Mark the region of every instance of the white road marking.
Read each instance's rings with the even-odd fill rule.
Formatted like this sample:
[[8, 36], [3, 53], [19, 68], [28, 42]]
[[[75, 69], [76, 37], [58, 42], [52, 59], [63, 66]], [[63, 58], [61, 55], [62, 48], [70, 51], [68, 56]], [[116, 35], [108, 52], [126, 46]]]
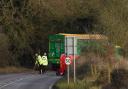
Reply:
[[24, 78], [22, 78], [18, 79], [12, 82], [6, 83], [5, 85], [1, 85], [0, 88], [1, 89], [5, 87], [13, 84], [22, 80], [32, 78], [34, 76], [29, 77], [31, 76]]
[[52, 88], [55, 83], [52, 83], [49, 87], [49, 89], [53, 89]]
[[[53, 85], [57, 82], [52, 83], [49, 87], [49, 89], [52, 89]], [[62, 77], [56, 77], [54, 78], [58, 78], [58, 79]]]
[[11, 82], [0, 87], [0, 89], [4, 88], [5, 87], [15, 83], [19, 81], [23, 80], [23, 78], [16, 80], [13, 82]]
[[0, 83], [0, 86], [7, 84], [8, 83]]

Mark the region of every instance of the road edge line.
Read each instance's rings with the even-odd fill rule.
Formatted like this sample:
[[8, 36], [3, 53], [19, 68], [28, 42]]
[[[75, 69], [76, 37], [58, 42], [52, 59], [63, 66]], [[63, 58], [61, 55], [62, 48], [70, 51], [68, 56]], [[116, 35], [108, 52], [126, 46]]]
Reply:
[[58, 80], [62, 77], [59, 77], [59, 78], [56, 82], [52, 83], [49, 87], [49, 89], [52, 89], [54, 85], [57, 81], [60, 81]]

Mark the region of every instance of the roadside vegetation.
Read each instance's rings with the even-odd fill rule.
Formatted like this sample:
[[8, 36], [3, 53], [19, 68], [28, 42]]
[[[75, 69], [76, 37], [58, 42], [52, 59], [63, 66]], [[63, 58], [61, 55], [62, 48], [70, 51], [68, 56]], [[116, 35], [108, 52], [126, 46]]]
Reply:
[[2, 74], [15, 73], [24, 73], [33, 72], [33, 70], [31, 69], [20, 67], [10, 66], [6, 66], [8, 67], [1, 67], [0, 70], [1, 75]]
[[[109, 47], [105, 47], [104, 50], [105, 52], [102, 51], [101, 48], [96, 50], [95, 49], [90, 49], [89, 47], [88, 51], [87, 49], [82, 53], [80, 57], [77, 61], [77, 65], [76, 69], [77, 73], [76, 72], [77, 77], [77, 81], [75, 84], [73, 81], [73, 73], [73, 65], [70, 66], [70, 80], [69, 86], [68, 84], [66, 78], [67, 80], [67, 76], [65, 74], [64, 78], [56, 83], [53, 89], [127, 89], [128, 87], [127, 83], [128, 81], [128, 63], [127, 59], [126, 59], [122, 56], [120, 56], [120, 57], [115, 54], [115, 50], [114, 47], [107, 46]], [[91, 47], [91, 48], [95, 48], [96, 47]], [[93, 51], [95, 50], [95, 52]]]

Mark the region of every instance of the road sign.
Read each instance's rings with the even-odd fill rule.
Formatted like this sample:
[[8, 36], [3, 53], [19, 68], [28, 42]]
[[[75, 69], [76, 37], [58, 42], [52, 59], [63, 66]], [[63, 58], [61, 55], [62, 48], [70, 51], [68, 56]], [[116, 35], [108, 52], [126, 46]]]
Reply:
[[65, 62], [66, 65], [70, 65], [71, 63], [71, 59], [68, 57], [66, 57]]
[[67, 58], [66, 56], [65, 63], [67, 66], [67, 80], [69, 85], [69, 73], [70, 75], [69, 71], [70, 73], [69, 67], [70, 63], [71, 65], [71, 60], [68, 56]]

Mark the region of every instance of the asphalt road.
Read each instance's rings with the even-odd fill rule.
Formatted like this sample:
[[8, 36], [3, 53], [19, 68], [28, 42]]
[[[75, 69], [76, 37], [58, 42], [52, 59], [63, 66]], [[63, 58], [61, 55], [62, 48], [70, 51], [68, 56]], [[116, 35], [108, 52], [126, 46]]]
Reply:
[[0, 89], [51, 89], [54, 83], [62, 77], [57, 77], [54, 72], [48, 72], [42, 75], [35, 73], [27, 73], [11, 74], [6, 74], [4, 75], [5, 74], [0, 74]]

